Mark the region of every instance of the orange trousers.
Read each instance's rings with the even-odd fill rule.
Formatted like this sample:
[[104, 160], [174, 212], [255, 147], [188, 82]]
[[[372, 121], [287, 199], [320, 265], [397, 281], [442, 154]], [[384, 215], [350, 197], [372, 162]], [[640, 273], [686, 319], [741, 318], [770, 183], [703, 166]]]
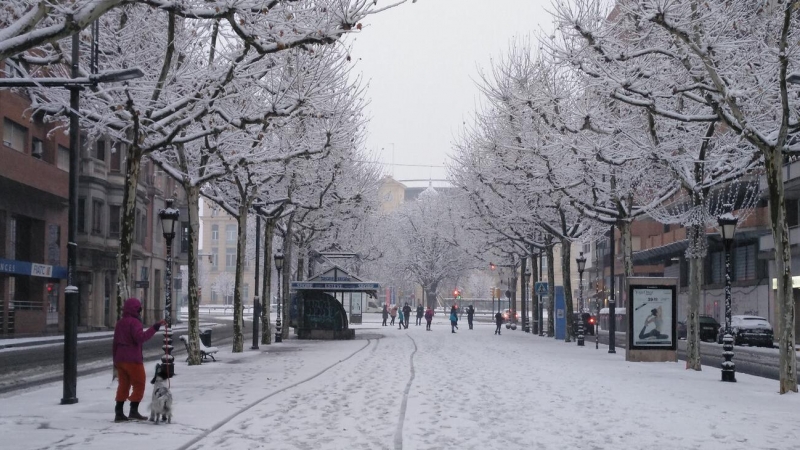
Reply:
[[119, 402], [129, 400], [132, 402], [141, 402], [144, 396], [146, 377], [145, 371], [143, 363], [135, 363], [125, 362], [116, 364], [118, 379], [119, 384], [116, 393], [115, 401]]

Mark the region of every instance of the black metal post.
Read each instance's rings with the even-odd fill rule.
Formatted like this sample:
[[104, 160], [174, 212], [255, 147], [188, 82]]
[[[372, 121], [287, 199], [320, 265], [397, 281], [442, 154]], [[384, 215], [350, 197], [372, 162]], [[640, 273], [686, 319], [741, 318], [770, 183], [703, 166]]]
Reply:
[[[538, 301], [538, 309], [539, 331], [539, 336], [544, 336], [543, 306], [543, 296], [537, 293]], [[540, 258], [538, 266], [539, 270], [539, 277], [540, 283], [543, 278], [542, 252], [540, 252], [539, 257]]]
[[261, 218], [257, 211], [256, 222], [255, 257], [255, 274], [254, 278], [255, 288], [253, 308], [253, 332], [251, 349], [255, 350], [259, 350], [259, 322], [260, 318], [259, 303], [259, 286], [260, 244], [260, 238]]
[[[63, 393], [61, 404], [73, 404], [79, 402], [76, 395], [77, 375], [77, 333], [79, 301], [79, 293], [76, 270], [77, 262], [77, 244], [76, 240], [78, 201], [78, 182], [80, 133], [78, 112], [81, 86], [70, 86], [69, 141], [69, 174], [68, 225], [67, 286], [65, 290], [64, 355]], [[75, 33], [72, 37], [72, 60], [71, 74], [74, 79], [79, 76], [79, 50], [80, 46], [79, 33]]]
[[608, 353], [616, 353], [615, 346], [616, 321], [615, 306], [615, 230], [615, 226], [612, 224], [610, 231], [610, 284], [609, 307], [609, 348]]
[[275, 323], [275, 343], [282, 343], [282, 305], [283, 301], [281, 289], [282, 282], [281, 273], [281, 268], [276, 268], [277, 272], [277, 315]]
[[599, 299], [595, 299], [596, 313], [594, 327], [595, 340], [596, 346], [596, 350], [600, 349], [599, 348], [599, 322], [600, 308], [600, 304]]
[[519, 276], [521, 281], [520, 283], [521, 293], [520, 298], [521, 302], [522, 324], [522, 328], [525, 333], [530, 332], [528, 319], [527, 302], [527, 292], [528, 288], [527, 285], [528, 281], [526, 276], [527, 260], [527, 255], [521, 259]]
[[162, 348], [165, 354], [161, 356], [162, 368], [169, 377], [174, 376], [174, 363], [171, 326], [172, 326], [172, 268], [173, 264], [172, 253], [172, 243], [175, 236], [174, 228], [179, 219], [179, 211], [173, 207], [174, 199], [169, 198], [165, 202], [167, 207], [159, 212], [159, 217], [161, 218], [164, 235], [166, 242], [166, 269], [164, 318], [166, 322], [164, 333], [164, 342]]
[[731, 315], [732, 311], [731, 298], [731, 249], [732, 237], [724, 236], [724, 243], [726, 255], [725, 262], [725, 332], [723, 339], [723, 354], [724, 360], [721, 365], [721, 380], [725, 382], [736, 382], [735, 375], [735, 364], [732, 360], [734, 356], [734, 339], [731, 333]]
[[[577, 341], [577, 346], [585, 346], [585, 334], [583, 315], [583, 286], [582, 282], [583, 274], [583, 269], [579, 266], [579, 297], [578, 302], [579, 316], [579, 321]], [[582, 251], [581, 256], [582, 258]]]

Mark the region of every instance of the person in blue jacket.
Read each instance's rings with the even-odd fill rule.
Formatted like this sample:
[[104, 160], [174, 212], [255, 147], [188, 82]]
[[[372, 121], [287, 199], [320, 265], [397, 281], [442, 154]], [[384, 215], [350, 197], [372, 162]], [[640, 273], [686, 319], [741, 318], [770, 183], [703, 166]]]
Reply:
[[398, 329], [402, 329], [404, 325], [404, 313], [402, 309], [401, 309], [399, 310], [398, 311], [398, 316], [399, 324]]
[[451, 326], [451, 332], [453, 333], [457, 332], [454, 330], [458, 329], [457, 323], [458, 321], [457, 309], [455, 305], [454, 304], [451, 308], [450, 316]]

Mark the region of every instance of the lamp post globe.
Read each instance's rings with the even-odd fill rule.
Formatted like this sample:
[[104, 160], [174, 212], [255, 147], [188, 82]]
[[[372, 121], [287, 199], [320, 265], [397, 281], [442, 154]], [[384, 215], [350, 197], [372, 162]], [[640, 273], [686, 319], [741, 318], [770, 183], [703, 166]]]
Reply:
[[582, 284], [583, 274], [585, 269], [586, 259], [582, 251], [578, 258], [576, 258], [576, 262], [579, 274], [579, 292], [578, 307], [579, 311], [578, 318], [578, 327], [577, 346], [584, 346], [585, 344], [583, 313], [584, 308], [583, 301], [583, 282]]
[[735, 375], [735, 364], [732, 360], [734, 356], [734, 339], [731, 333], [731, 315], [732, 311], [731, 298], [731, 248], [739, 219], [731, 213], [719, 215], [718, 220], [719, 228], [725, 250], [725, 333], [723, 339], [723, 356], [724, 360], [721, 365], [721, 380], [727, 382], [736, 382]]
[[171, 333], [172, 317], [172, 242], [176, 234], [175, 227], [178, 222], [180, 214], [179, 210], [173, 207], [174, 199], [170, 198], [165, 200], [166, 207], [160, 210], [158, 214], [161, 222], [163, 235], [166, 241], [166, 270], [164, 316], [166, 323], [164, 330], [164, 342], [162, 348], [164, 352], [161, 359], [165, 372], [170, 378], [174, 373], [174, 357], [171, 355], [173, 350]]
[[281, 290], [282, 281], [281, 274], [283, 268], [284, 256], [281, 250], [279, 250], [274, 256], [275, 267], [278, 275], [277, 284], [277, 315], [275, 325], [276, 325], [275, 338], [275, 342], [278, 343], [282, 342], [282, 308], [283, 300]]

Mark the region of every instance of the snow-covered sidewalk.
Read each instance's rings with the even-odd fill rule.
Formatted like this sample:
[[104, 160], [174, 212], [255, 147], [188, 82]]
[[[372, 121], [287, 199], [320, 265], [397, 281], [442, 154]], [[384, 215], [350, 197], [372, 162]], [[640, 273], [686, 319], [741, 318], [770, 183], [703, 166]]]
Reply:
[[[434, 324], [433, 332], [412, 324], [407, 331], [370, 322], [357, 327], [356, 341], [299, 341], [295, 339], [234, 355], [223, 347], [217, 361], [190, 368], [180, 360], [171, 384], [176, 408], [172, 424], [132, 423], [115, 424], [112, 420], [115, 387], [109, 373], [78, 380], [78, 404], [61, 407], [61, 383], [1, 396], [0, 427], [4, 448], [23, 449], [67, 448], [108, 450], [117, 448], [202, 449], [509, 449], [522, 448], [545, 449], [796, 449], [800, 436], [797, 418], [800, 411], [800, 396], [777, 394], [777, 381], [737, 374], [738, 383], [721, 383], [719, 369], [707, 366], [702, 372], [685, 371], [683, 363], [625, 363], [623, 353], [609, 355], [606, 348], [582, 347], [503, 328], [503, 336], [493, 336], [493, 326], [480, 323], [471, 332], [464, 321], [455, 335], [444, 322]], [[152, 387], [148, 383], [142, 409], [146, 412]], [[155, 367], [146, 367], [150, 377]]]

